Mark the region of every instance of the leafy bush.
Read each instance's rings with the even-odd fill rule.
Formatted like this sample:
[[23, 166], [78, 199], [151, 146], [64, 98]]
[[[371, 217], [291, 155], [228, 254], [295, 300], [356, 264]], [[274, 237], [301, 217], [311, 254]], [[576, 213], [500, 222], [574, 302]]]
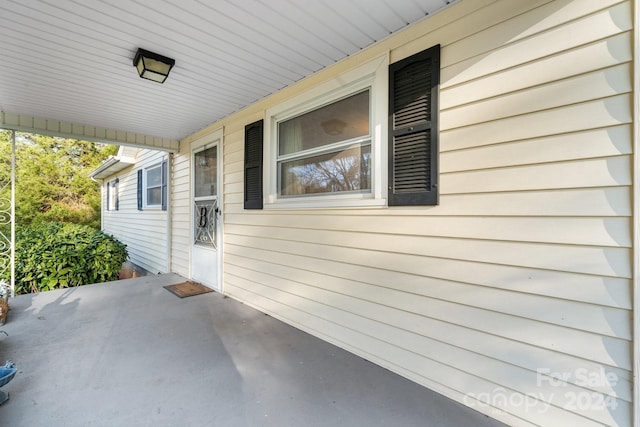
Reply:
[[115, 280], [128, 255], [126, 246], [111, 236], [87, 226], [65, 223], [53, 222], [21, 227], [16, 232], [15, 285], [17, 294], [32, 292], [43, 291]]

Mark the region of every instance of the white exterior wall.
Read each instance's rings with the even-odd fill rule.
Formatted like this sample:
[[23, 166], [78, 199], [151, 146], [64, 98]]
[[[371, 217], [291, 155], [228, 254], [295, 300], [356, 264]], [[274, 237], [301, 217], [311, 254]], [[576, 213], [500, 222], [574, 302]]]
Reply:
[[[103, 231], [114, 236], [127, 245], [130, 261], [152, 273], [165, 273], [170, 271], [168, 267], [168, 213], [159, 209], [146, 209], [142, 211], [137, 211], [137, 173], [139, 169], [159, 164], [170, 155], [166, 152], [144, 149], [140, 149], [137, 154], [134, 165], [103, 181], [102, 224]], [[105, 185], [110, 181], [119, 177], [119, 210], [107, 210], [108, 202], [106, 198]]]
[[174, 154], [173, 161], [171, 179], [170, 178], [172, 192], [171, 203], [172, 240], [171, 253], [171, 271], [182, 275], [186, 277], [190, 277], [190, 252], [191, 242], [190, 225], [191, 227], [190, 209], [191, 179], [189, 166], [190, 158], [190, 148], [188, 144], [181, 144], [186, 147], [186, 151]]
[[[224, 126], [224, 293], [512, 425], [577, 426], [631, 426], [633, 417], [632, 206], [632, 5], [629, 1], [603, 0], [465, 0], [438, 14], [209, 128]], [[265, 110], [382, 54], [389, 53], [392, 63], [437, 44], [442, 44], [440, 111], [440, 205], [435, 207], [244, 211], [243, 206], [243, 126], [265, 117]], [[180, 273], [188, 264], [184, 241], [188, 204], [177, 203], [188, 190], [181, 164], [188, 160], [189, 142], [207, 131], [182, 141], [173, 176], [174, 195], [173, 268]], [[265, 135], [265, 152], [273, 142]]]

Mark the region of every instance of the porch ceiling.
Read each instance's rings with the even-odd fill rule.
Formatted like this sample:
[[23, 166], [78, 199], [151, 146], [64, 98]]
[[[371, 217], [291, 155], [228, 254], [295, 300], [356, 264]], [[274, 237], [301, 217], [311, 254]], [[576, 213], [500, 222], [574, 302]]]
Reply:
[[[103, 139], [118, 141], [109, 130], [127, 132], [135, 135], [130, 141], [147, 146], [145, 135], [177, 141], [240, 109], [370, 45], [446, 6], [450, 0], [241, 0], [162, 0], [111, 1], [91, 0], [3, 0], [0, 4], [0, 110], [7, 116], [27, 118], [23, 129], [50, 118], [57, 126], [43, 124], [40, 128], [56, 129], [75, 124], [105, 129]], [[162, 84], [140, 79], [131, 62], [138, 46], [175, 59], [176, 64], [167, 81]]]

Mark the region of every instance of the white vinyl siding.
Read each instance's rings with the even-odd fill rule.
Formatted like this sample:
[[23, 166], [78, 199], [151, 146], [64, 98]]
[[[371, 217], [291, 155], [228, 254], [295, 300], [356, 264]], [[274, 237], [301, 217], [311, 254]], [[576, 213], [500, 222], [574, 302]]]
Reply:
[[111, 234], [128, 246], [129, 261], [153, 273], [165, 273], [169, 271], [167, 263], [168, 255], [167, 222], [167, 211], [156, 209], [145, 210], [141, 211], [137, 210], [137, 169], [155, 166], [168, 157], [167, 153], [153, 150], [141, 149], [137, 154], [135, 164], [119, 173], [119, 211], [108, 211], [103, 209], [103, 229], [106, 233]]
[[[215, 125], [225, 129], [224, 182], [224, 293], [351, 351], [504, 422], [519, 426], [631, 426], [633, 405], [632, 264], [632, 14], [630, 1], [604, 0], [508, 0], [488, 1], [464, 0], [438, 14]], [[387, 52], [392, 63], [441, 43], [440, 131], [440, 197], [439, 206], [386, 208], [243, 210], [243, 126], [265, 118], [265, 111]], [[548, 372], [571, 375], [561, 386], [552, 384]], [[577, 374], [582, 372], [611, 374], [588, 383]], [[265, 134], [265, 152], [275, 141]], [[528, 399], [530, 406], [508, 403], [512, 403]], [[603, 407], [605, 400], [617, 408]]]
[[170, 208], [172, 229], [171, 230], [171, 271], [182, 275], [185, 277], [190, 277], [190, 264], [189, 260], [191, 243], [190, 215], [190, 197], [191, 191], [189, 163], [190, 165], [190, 148], [188, 144], [182, 144], [180, 153], [174, 154], [170, 180], [171, 202]]

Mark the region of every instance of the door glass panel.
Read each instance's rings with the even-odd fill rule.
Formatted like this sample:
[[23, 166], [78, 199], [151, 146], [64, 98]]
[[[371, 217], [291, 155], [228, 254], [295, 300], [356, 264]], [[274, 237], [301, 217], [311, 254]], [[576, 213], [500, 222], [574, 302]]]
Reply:
[[214, 196], [217, 194], [217, 145], [199, 152], [194, 155], [194, 164], [195, 174], [194, 181], [195, 185], [194, 194], [196, 198]]
[[194, 202], [194, 243], [199, 246], [204, 246], [216, 249], [216, 234], [217, 228], [216, 223], [218, 208], [217, 203], [217, 199], [211, 200], [202, 200]]

